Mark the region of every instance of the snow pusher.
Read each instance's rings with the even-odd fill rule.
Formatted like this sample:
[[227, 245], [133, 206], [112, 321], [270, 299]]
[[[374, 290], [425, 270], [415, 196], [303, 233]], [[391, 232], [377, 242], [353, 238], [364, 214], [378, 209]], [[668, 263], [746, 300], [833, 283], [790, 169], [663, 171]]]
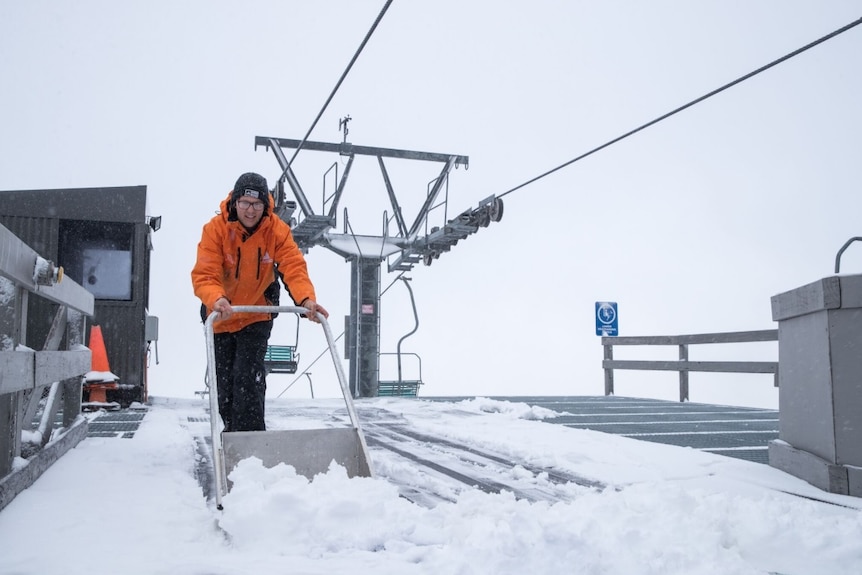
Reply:
[[[317, 429], [277, 430], [268, 431], [224, 432], [218, 408], [218, 391], [216, 381], [213, 323], [219, 313], [213, 311], [205, 321], [205, 334], [207, 354], [207, 378], [209, 382], [210, 413], [217, 508], [222, 510], [222, 498], [229, 490], [227, 475], [242, 460], [253, 456], [259, 458], [267, 468], [283, 463], [293, 466], [298, 473], [310, 479], [316, 474], [326, 472], [333, 460], [346, 469], [349, 477], [373, 477], [366, 441], [357, 416], [342, 365], [339, 360], [329, 324], [321, 314], [317, 315], [324, 332], [342, 393], [350, 422], [350, 427], [329, 427]], [[254, 312], [306, 314], [307, 308], [292, 306], [233, 306], [234, 313], [249, 313]]]

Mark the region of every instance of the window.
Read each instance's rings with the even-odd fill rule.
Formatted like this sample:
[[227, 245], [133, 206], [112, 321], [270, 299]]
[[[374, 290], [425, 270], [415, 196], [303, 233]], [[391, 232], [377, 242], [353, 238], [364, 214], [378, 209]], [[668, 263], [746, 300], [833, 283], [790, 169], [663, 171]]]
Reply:
[[134, 225], [110, 222], [95, 222], [75, 220], [60, 220], [58, 264], [62, 266], [66, 274], [93, 294], [96, 299], [117, 300], [132, 300], [132, 250], [134, 234]]

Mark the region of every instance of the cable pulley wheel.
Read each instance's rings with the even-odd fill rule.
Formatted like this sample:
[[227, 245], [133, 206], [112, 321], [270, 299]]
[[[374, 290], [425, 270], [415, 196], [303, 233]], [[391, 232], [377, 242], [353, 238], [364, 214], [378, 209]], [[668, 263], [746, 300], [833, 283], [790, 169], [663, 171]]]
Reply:
[[497, 222], [501, 221], [503, 214], [503, 202], [501, 198], [495, 198], [489, 209], [490, 220], [496, 223]]

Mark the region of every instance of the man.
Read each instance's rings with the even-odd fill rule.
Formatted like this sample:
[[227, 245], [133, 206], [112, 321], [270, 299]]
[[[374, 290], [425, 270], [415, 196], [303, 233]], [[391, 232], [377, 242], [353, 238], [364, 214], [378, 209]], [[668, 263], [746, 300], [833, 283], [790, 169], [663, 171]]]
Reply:
[[233, 313], [233, 305], [277, 305], [279, 288], [276, 282], [274, 291], [271, 286], [280, 277], [293, 301], [310, 311], [305, 316], [318, 323], [317, 312], [328, 319], [328, 312], [316, 302], [314, 287], [310, 281], [304, 256], [293, 239], [290, 227], [272, 212], [272, 201], [265, 177], [252, 172], [241, 174], [230, 194], [220, 204], [221, 211], [204, 225], [197, 251], [197, 259], [191, 274], [195, 295], [203, 302], [202, 314], [204, 318], [214, 311], [220, 313], [213, 324], [219, 409], [226, 432], [264, 430], [265, 376], [264, 358], [273, 322], [269, 313]]

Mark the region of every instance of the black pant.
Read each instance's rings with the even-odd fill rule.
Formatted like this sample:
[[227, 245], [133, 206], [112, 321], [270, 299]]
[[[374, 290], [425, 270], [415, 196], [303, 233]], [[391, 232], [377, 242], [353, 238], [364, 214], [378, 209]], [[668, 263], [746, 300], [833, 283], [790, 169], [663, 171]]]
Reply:
[[264, 358], [273, 323], [271, 320], [251, 324], [236, 333], [218, 333], [214, 335], [219, 412], [224, 424], [224, 432], [265, 430], [264, 413], [266, 384]]

